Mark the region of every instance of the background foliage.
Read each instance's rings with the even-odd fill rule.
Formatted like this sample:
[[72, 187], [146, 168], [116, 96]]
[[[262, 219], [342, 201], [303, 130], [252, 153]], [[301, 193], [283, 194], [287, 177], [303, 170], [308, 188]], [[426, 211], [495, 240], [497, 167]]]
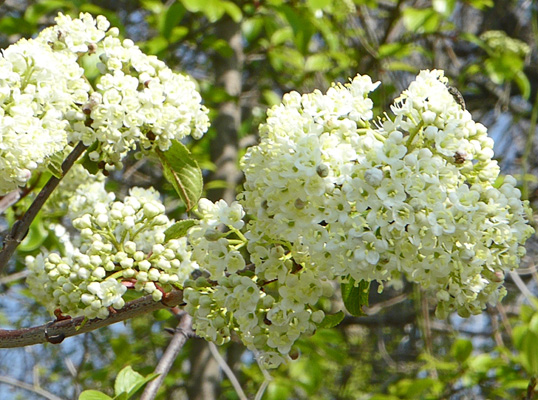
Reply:
[[[0, 48], [4, 48], [22, 37], [30, 37], [50, 23], [59, 11], [76, 16], [81, 11], [104, 15], [127, 37], [132, 38], [145, 52], [156, 55], [174, 69], [187, 72], [197, 79], [205, 104], [211, 111], [212, 128], [203, 140], [187, 144], [204, 169], [207, 197], [232, 199], [242, 180], [236, 166], [243, 149], [256, 142], [256, 130], [266, 108], [280, 101], [283, 92], [325, 90], [333, 80], [343, 82], [361, 72], [383, 82], [374, 95], [374, 105], [384, 110], [420, 69], [441, 68], [463, 95], [468, 110], [489, 128], [502, 169], [517, 176], [523, 195], [536, 208], [538, 200], [536, 145], [536, 123], [538, 112], [538, 5], [530, 0], [437, 0], [431, 1], [413, 0], [210, 0], [26, 1], [6, 0], [0, 8]], [[508, 295], [501, 305], [488, 308], [484, 314], [464, 320], [455, 316], [443, 322], [433, 318], [433, 302], [409, 284], [401, 292], [386, 290], [379, 295], [373, 286], [366, 317], [345, 317], [339, 328], [319, 330], [314, 336], [299, 343], [300, 358], [274, 372], [263, 399], [533, 399], [538, 369], [538, 279], [534, 262], [538, 247], [532, 238], [523, 264], [507, 280]], [[66, 340], [61, 346], [39, 345], [29, 348], [0, 351], [0, 391], [0, 398], [38, 399], [37, 387], [66, 400], [76, 398], [85, 389], [99, 390], [114, 396], [114, 378], [127, 364], [144, 376], [151, 374], [170, 337], [164, 329], [177, 326], [176, 315], [164, 310], [128, 322]], [[203, 342], [189, 339], [157, 397], [161, 399], [235, 399], [239, 397]], [[24, 285], [25, 272], [21, 260], [41, 248], [58, 246], [46, 223], [38, 217], [6, 276], [1, 278], [0, 322], [7, 329], [46, 323], [47, 311], [36, 305]], [[180, 218], [185, 210], [155, 164], [130, 159], [123, 172], [114, 174], [108, 187], [123, 196], [131, 186], [154, 186], [170, 196], [164, 199], [171, 217]], [[240, 344], [232, 343], [220, 349], [248, 396], [253, 396], [265, 379], [254, 359]], [[28, 206], [32, 192], [0, 221], [3, 230]], [[23, 381], [31, 385], [32, 391], [20, 388]]]

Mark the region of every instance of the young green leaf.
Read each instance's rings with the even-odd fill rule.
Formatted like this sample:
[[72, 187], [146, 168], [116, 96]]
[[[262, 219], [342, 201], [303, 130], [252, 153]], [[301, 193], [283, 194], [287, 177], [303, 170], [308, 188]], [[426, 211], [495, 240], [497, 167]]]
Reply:
[[335, 327], [340, 324], [340, 323], [343, 319], [345, 315], [343, 311], [339, 311], [338, 313], [325, 315], [324, 319], [322, 321], [319, 326], [321, 328], [331, 328]]
[[101, 392], [94, 390], [84, 390], [80, 395], [78, 399], [79, 400], [113, 400], [111, 397]]
[[131, 391], [138, 383], [144, 380], [143, 376], [137, 372], [133, 370], [131, 366], [127, 366], [119, 372], [115, 381], [114, 388], [116, 396], [118, 396], [122, 393], [127, 393]]
[[190, 228], [198, 223], [198, 221], [193, 219], [182, 220], [177, 222], [168, 228], [165, 232], [165, 240], [166, 242], [172, 239], [180, 238], [186, 235], [187, 232]]
[[361, 280], [357, 285], [355, 280], [350, 277], [348, 283], [341, 284], [341, 290], [344, 303], [347, 310], [351, 315], [358, 316], [365, 315], [362, 309], [363, 306], [368, 306], [368, 299], [369, 293], [370, 283], [363, 280]]
[[98, 164], [89, 158], [89, 154], [94, 151], [98, 148], [98, 141], [95, 141], [85, 152], [81, 160], [81, 163], [83, 166], [90, 174], [95, 175], [99, 170]]
[[63, 151], [59, 151], [55, 153], [48, 157], [47, 169], [52, 173], [52, 175], [59, 179], [61, 179], [63, 176], [62, 164], [64, 160], [64, 155]]
[[163, 167], [164, 176], [172, 185], [180, 197], [185, 203], [187, 210], [193, 209], [201, 195], [203, 183], [202, 173], [197, 163], [192, 157], [188, 149], [181, 143], [172, 139], [172, 145], [165, 153], [157, 149], [156, 152]]

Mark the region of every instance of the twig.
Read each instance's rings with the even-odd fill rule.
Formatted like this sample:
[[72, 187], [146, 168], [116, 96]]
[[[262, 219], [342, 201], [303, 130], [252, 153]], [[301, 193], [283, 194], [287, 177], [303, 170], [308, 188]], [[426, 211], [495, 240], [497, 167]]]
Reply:
[[24, 271], [17, 272], [0, 278], [0, 284], [5, 284], [23, 279], [27, 277], [31, 271], [27, 270], [22, 270]]
[[532, 400], [534, 397], [535, 389], [537, 384], [537, 380], [536, 377], [532, 377], [528, 385], [526, 393], [525, 400]]
[[[26, 235], [31, 224], [36, 216], [43, 206], [46, 201], [54, 190], [59, 185], [60, 179], [52, 176], [37, 196], [31, 205], [20, 220], [16, 221], [12, 228], [11, 232], [4, 238], [4, 245], [0, 253], [0, 273], [4, 269], [16, 249]], [[63, 162], [62, 169], [64, 175], [67, 173], [74, 163], [87, 148], [82, 142], [79, 142]]]
[[258, 356], [257, 354], [256, 359], [256, 360], [261, 371], [264, 377], [264, 380], [258, 391], [255, 396], [254, 400], [261, 400], [265, 391], [272, 379], [271, 375], [268, 372], [260, 360], [259, 354]]
[[509, 271], [510, 276], [520, 291], [527, 299], [532, 307], [535, 308], [534, 304], [532, 300], [534, 297], [533, 295], [527, 287], [526, 285], [517, 273], [513, 271]]
[[155, 373], [160, 374], [155, 379], [148, 383], [140, 399], [141, 400], [153, 400], [156, 396], [158, 391], [179, 353], [189, 338], [193, 336], [192, 325], [192, 317], [187, 313], [185, 312], [180, 315], [180, 321], [169, 344], [155, 369]]
[[230, 381], [236, 392], [240, 400], [248, 400], [238, 380], [233, 372], [226, 362], [220, 354], [215, 344], [211, 342], [208, 342], [210, 352], [217, 362], [223, 371]]
[[7, 209], [17, 202], [20, 198], [20, 189], [16, 189], [0, 198], [0, 216]]
[[38, 386], [32, 385], [15, 379], [10, 377], [4, 376], [0, 376], [0, 382], [26, 390], [37, 394], [47, 399], [52, 400], [63, 400], [63, 399], [53, 394]]
[[47, 342], [55, 344], [61, 343], [65, 338], [85, 333], [153, 311], [178, 305], [183, 301], [183, 290], [174, 289], [166, 295], [161, 302], [155, 302], [151, 295], [145, 296], [127, 303], [123, 308], [112, 313], [105, 319], [92, 319], [83, 324], [84, 318], [80, 317], [58, 321], [54, 321], [50, 323], [36, 327], [13, 330], [0, 330], [0, 348], [11, 348], [22, 347]]

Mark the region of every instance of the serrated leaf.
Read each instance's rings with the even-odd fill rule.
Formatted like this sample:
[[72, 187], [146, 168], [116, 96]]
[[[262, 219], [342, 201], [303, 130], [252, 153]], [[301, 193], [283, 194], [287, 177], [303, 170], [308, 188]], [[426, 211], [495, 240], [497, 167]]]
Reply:
[[321, 328], [331, 328], [335, 327], [340, 324], [340, 323], [343, 319], [345, 315], [343, 311], [339, 311], [338, 313], [325, 315], [324, 319], [322, 321], [319, 326]]
[[137, 372], [133, 370], [131, 366], [127, 366], [119, 372], [114, 385], [114, 390], [117, 397], [122, 393], [128, 393], [140, 382], [144, 380], [143, 376]]
[[187, 232], [190, 228], [198, 223], [198, 221], [193, 219], [182, 220], [177, 222], [168, 228], [165, 232], [165, 241], [167, 241], [185, 236]]
[[94, 390], [84, 390], [80, 395], [78, 399], [79, 400], [113, 400], [111, 397], [101, 392]]
[[196, 204], [201, 195], [203, 184], [202, 173], [197, 163], [192, 157], [188, 149], [181, 143], [176, 140], [172, 140], [172, 145], [165, 153], [157, 149], [156, 152], [160, 160], [163, 167], [163, 172], [165, 177], [172, 185], [185, 204], [187, 211], [193, 208]]
[[352, 315], [356, 316], [360, 316], [365, 315], [362, 309], [363, 306], [368, 306], [368, 299], [369, 293], [370, 283], [362, 279], [357, 285], [355, 280], [350, 277], [348, 283], [343, 283], [341, 286], [342, 297], [346, 308], [348, 312]]

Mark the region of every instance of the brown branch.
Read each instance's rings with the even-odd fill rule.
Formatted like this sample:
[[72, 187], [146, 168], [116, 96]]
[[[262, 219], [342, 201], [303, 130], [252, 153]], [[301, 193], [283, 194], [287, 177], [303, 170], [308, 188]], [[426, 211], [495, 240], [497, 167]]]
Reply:
[[[4, 238], [4, 244], [0, 254], [0, 273], [4, 269], [10, 259], [18, 246], [22, 241], [26, 235], [31, 224], [42, 207], [51, 194], [58, 185], [61, 179], [52, 176], [37, 196], [31, 205], [20, 220], [16, 221], [12, 228], [10, 233]], [[63, 162], [62, 167], [63, 174], [67, 173], [74, 163], [87, 148], [81, 141], [76, 146]]]
[[160, 374], [155, 379], [148, 383], [140, 399], [143, 400], [154, 400], [158, 391], [179, 353], [189, 338], [194, 336], [194, 333], [192, 329], [192, 317], [185, 312], [180, 315], [180, 321], [174, 332], [172, 339], [169, 344], [155, 369], [155, 373]]
[[84, 318], [80, 317], [58, 321], [35, 327], [12, 330], [0, 330], [0, 348], [14, 348], [49, 342], [55, 344], [61, 343], [65, 338], [85, 333], [153, 311], [164, 308], [174, 307], [182, 303], [183, 299], [183, 290], [174, 289], [165, 296], [161, 302], [155, 302], [150, 295], [128, 302], [122, 309], [111, 312], [107, 318], [103, 319], [92, 319], [83, 324]]

